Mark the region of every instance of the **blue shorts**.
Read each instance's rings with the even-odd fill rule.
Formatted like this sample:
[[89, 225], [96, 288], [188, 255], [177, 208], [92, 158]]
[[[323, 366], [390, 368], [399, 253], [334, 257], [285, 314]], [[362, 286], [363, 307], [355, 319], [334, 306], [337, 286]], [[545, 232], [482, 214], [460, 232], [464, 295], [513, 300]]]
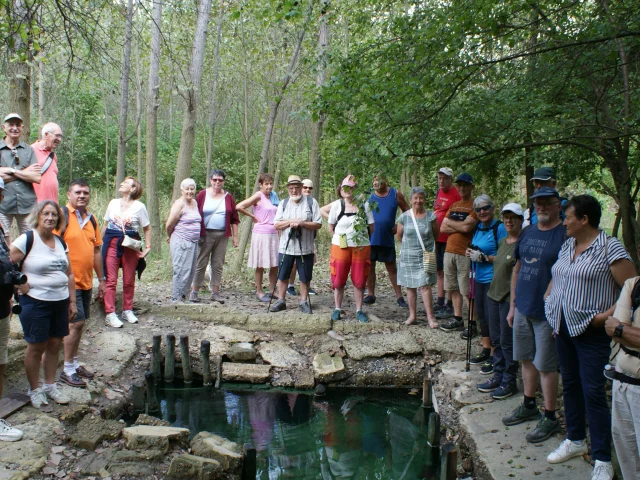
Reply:
[[373, 262], [396, 263], [396, 253], [395, 246], [390, 247], [377, 245], [371, 245], [370, 255], [370, 259], [373, 264]]
[[75, 319], [72, 323], [83, 321], [90, 318], [90, 307], [91, 301], [92, 289], [85, 290], [77, 289], [76, 287], [76, 295], [77, 315]]
[[35, 299], [27, 295], [21, 295], [19, 298], [22, 311], [19, 316], [22, 326], [25, 340], [29, 343], [40, 343], [45, 342], [50, 338], [62, 338], [69, 334], [68, 318], [69, 298], [58, 301], [44, 301]]
[[312, 279], [312, 275], [314, 259], [314, 255], [313, 253], [301, 256], [285, 255], [278, 253], [278, 261], [280, 266], [279, 271], [278, 280], [289, 282], [289, 280], [291, 271], [295, 262], [297, 269], [299, 279], [301, 283], [309, 284]]

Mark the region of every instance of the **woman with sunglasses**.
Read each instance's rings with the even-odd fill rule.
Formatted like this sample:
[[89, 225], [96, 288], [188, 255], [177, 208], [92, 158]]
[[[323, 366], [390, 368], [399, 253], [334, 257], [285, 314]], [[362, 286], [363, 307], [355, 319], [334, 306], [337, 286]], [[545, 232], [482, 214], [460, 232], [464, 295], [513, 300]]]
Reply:
[[[493, 200], [487, 194], [483, 194], [474, 199], [474, 209], [480, 222], [476, 228], [472, 241], [471, 248], [467, 248], [466, 255], [475, 264], [471, 267], [475, 269], [475, 303], [476, 315], [481, 331], [482, 353], [472, 358], [470, 363], [476, 365], [482, 364], [481, 373], [487, 375], [493, 373], [493, 363], [491, 355], [491, 342], [488, 321], [488, 291], [494, 274], [493, 261], [498, 249], [500, 240], [508, 236], [503, 223], [495, 218], [495, 209]], [[466, 339], [466, 330], [463, 335]]]
[[214, 169], [210, 176], [211, 186], [199, 192], [195, 199], [202, 219], [196, 271], [189, 300], [193, 302], [199, 301], [198, 293], [202, 287], [207, 264], [211, 263], [211, 285], [212, 289], [211, 300], [223, 304], [225, 300], [220, 291], [222, 272], [229, 237], [232, 237], [233, 247], [238, 248], [238, 226], [240, 222], [233, 196], [222, 188], [225, 180], [226, 175], [224, 171], [219, 169]]

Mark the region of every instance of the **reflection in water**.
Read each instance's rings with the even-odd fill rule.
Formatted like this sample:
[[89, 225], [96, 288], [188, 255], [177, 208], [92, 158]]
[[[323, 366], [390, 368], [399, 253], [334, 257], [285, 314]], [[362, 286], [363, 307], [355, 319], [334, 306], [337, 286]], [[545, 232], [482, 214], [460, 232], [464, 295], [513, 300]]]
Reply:
[[423, 429], [413, 423], [421, 404], [401, 391], [357, 391], [329, 391], [328, 395], [320, 398], [305, 394], [258, 391], [228, 391], [209, 388], [173, 389], [158, 389], [161, 408], [159, 415], [174, 425], [189, 428], [193, 436], [200, 431], [209, 431], [241, 444], [252, 443], [257, 450], [258, 478], [267, 480], [286, 479], [311, 479], [326, 480], [349, 479], [365, 480], [380, 479], [401, 480], [431, 478], [437, 472], [424, 462], [438, 464], [437, 453], [427, 450]]

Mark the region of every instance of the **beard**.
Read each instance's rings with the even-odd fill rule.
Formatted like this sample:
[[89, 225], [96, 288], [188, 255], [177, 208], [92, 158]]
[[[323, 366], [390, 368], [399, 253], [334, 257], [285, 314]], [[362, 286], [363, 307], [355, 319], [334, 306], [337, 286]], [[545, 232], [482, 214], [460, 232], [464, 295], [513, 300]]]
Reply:
[[302, 196], [301, 193], [300, 195], [294, 196], [290, 196], [290, 199], [295, 202], [297, 203], [301, 200]]
[[538, 222], [544, 224], [549, 224], [550, 222], [550, 218], [551, 218], [550, 214], [546, 213], [538, 213], [537, 216]]

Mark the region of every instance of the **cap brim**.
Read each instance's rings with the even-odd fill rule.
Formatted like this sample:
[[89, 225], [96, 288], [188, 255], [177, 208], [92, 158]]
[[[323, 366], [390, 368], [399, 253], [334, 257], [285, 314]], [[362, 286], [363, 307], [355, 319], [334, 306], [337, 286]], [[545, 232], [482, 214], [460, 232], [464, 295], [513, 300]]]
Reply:
[[553, 177], [549, 176], [551, 177], [531, 177], [530, 180], [537, 180], [544, 181], [548, 181], [553, 179]]

